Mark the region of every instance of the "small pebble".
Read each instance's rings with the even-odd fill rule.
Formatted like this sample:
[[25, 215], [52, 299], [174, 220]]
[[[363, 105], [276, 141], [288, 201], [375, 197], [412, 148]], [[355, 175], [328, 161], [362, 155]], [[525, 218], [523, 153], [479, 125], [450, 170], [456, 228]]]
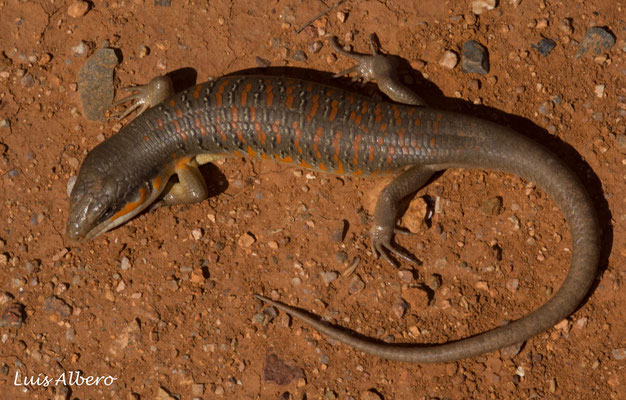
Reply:
[[139, 46], [139, 50], [138, 55], [139, 58], [143, 58], [150, 54], [150, 48], [147, 46], [143, 44]]
[[412, 282], [414, 278], [414, 274], [413, 271], [407, 270], [399, 270], [398, 273], [399, 278], [404, 282], [406, 283], [410, 283]]
[[440, 65], [445, 68], [452, 69], [458, 64], [458, 55], [454, 52], [450, 50], [446, 50], [448, 51], [445, 51], [440, 61], [439, 62]]
[[613, 358], [616, 360], [622, 360], [626, 359], [626, 348], [616, 348], [618, 349], [613, 349], [612, 352]]
[[469, 40], [463, 44], [462, 53], [462, 62], [461, 67], [463, 72], [472, 73], [487, 74], [489, 71], [488, 53], [486, 48], [474, 40]]
[[203, 237], [203, 233], [202, 229], [198, 228], [197, 229], [193, 229], [191, 233], [194, 240], [199, 240]]
[[518, 290], [519, 286], [519, 279], [509, 279], [506, 283], [505, 285], [507, 289], [511, 291], [515, 291]]
[[323, 272], [320, 274], [325, 284], [328, 285], [334, 281], [338, 278], [338, 273], [333, 271], [329, 271], [331, 272]]
[[358, 275], [355, 275], [351, 280], [349, 286], [349, 293], [352, 295], [356, 294], [360, 292], [365, 288], [365, 284], [362, 280]]
[[52, 55], [49, 53], [46, 53], [42, 54], [38, 61], [38, 64], [41, 65], [45, 65], [49, 63], [52, 59]]
[[21, 86], [25, 87], [26, 88], [31, 88], [35, 83], [35, 81], [32, 75], [31, 74], [27, 74], [21, 78], [20, 81]]
[[559, 29], [566, 34], [569, 35], [573, 34], [574, 30], [572, 24], [572, 19], [570, 18], [564, 18], [559, 26]]
[[201, 396], [204, 394], [205, 386], [204, 384], [203, 384], [196, 383], [192, 384], [192, 394], [195, 396]]
[[253, 245], [256, 241], [256, 239], [250, 232], [244, 234], [240, 237], [238, 241], [238, 245], [243, 248], [248, 248]]
[[309, 50], [314, 54], [318, 53], [322, 48], [323, 47], [323, 43], [320, 41], [313, 41], [309, 46]]
[[499, 197], [494, 197], [487, 200], [481, 205], [481, 210], [485, 215], [494, 216], [499, 215], [501, 211], [502, 205], [502, 198], [498, 196]]
[[434, 291], [438, 290], [441, 286], [443, 282], [443, 277], [439, 274], [431, 274], [429, 278], [428, 285], [428, 287]]
[[346, 252], [342, 251], [340, 251], [335, 254], [335, 260], [336, 260], [338, 264], [343, 265], [347, 264], [348, 260], [348, 256]]
[[475, 0], [471, 2], [472, 11], [474, 14], [479, 15], [487, 11], [492, 10], [494, 9], [496, 5], [496, 1], [494, 0]]
[[88, 46], [87, 45], [84, 41], [80, 41], [76, 46], [71, 47], [71, 49], [72, 53], [76, 56], [82, 56], [86, 54], [88, 50]]
[[549, 26], [549, 22], [547, 19], [543, 18], [541, 19], [540, 19], [536, 22], [535, 29], [544, 29], [548, 27]]
[[337, 19], [342, 23], [344, 23], [345, 22], [347, 17], [346, 13], [340, 11], [336, 13], [336, 15]]
[[301, 50], [296, 50], [291, 57], [293, 60], [303, 62], [307, 60], [308, 58], [305, 52]]
[[556, 43], [553, 39], [544, 38], [541, 40], [536, 44], [531, 44], [531, 47], [537, 50], [542, 56], [546, 56], [556, 47]]
[[611, 49], [615, 43], [616, 39], [614, 35], [606, 29], [602, 27], [593, 27], [588, 29], [580, 44], [574, 59], [578, 59], [591, 48], [596, 56]]
[[0, 306], [2, 306], [8, 303], [14, 299], [14, 297], [11, 293], [7, 292], [3, 292], [1, 293], [0, 294]]
[[600, 85], [595, 85], [594, 90], [596, 97], [601, 98], [603, 97], [605, 89], [605, 85], [603, 84], [598, 84]]
[[24, 306], [18, 302], [11, 304], [5, 309], [0, 317], [0, 327], [16, 328], [20, 328], [26, 316]]
[[88, 12], [89, 8], [89, 3], [82, 1], [76, 1], [69, 6], [67, 12], [70, 17], [75, 18], [79, 18], [83, 16]]
[[405, 300], [401, 299], [400, 300], [393, 304], [392, 309], [393, 313], [395, 314], [397, 318], [402, 318], [405, 314], [409, 307], [408, 303]]
[[120, 266], [123, 271], [129, 270], [131, 266], [130, 261], [127, 256], [123, 256], [121, 260], [121, 262]]
[[53, 314], [57, 314], [63, 318], [67, 318], [72, 315], [73, 308], [62, 299], [56, 296], [49, 296], [44, 300], [43, 305], [43, 309], [46, 313]]

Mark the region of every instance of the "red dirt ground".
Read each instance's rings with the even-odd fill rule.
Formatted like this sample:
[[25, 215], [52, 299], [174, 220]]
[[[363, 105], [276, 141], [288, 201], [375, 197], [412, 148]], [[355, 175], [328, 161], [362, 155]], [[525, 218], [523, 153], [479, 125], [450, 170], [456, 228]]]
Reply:
[[[67, 11], [72, 2], [0, 0], [0, 127], [0, 299], [2, 311], [14, 302], [23, 305], [26, 317], [21, 327], [0, 327], [0, 391], [5, 399], [120, 399], [299, 399], [626, 398], [624, 261], [626, 257], [626, 131], [626, 33], [623, 1], [503, 1], [493, 10], [474, 16], [468, 1], [347, 1], [298, 35], [295, 30], [326, 7], [321, 2], [289, 0], [220, 2], [176, 1], [166, 8], [144, 0], [94, 1], [85, 15], [74, 18]], [[424, 262], [418, 269], [403, 264], [401, 272], [374, 258], [368, 246], [368, 210], [381, 181], [324, 175], [266, 161], [233, 158], [216, 164], [229, 183], [221, 194], [197, 205], [160, 208], [90, 242], [74, 247], [64, 236], [68, 207], [65, 185], [89, 150], [122, 126], [116, 122], [92, 122], [83, 117], [77, 85], [78, 71], [105, 39], [123, 56], [114, 76], [117, 88], [146, 82], [156, 75], [185, 68], [195, 69], [199, 81], [258, 65], [258, 56], [274, 65], [338, 72], [353, 64], [335, 55], [325, 39], [332, 33], [361, 52], [368, 50], [368, 33], [377, 32], [385, 51], [403, 57], [429, 83], [423, 95], [430, 104], [446, 109], [456, 109], [509, 125], [553, 149], [581, 174], [594, 198], [604, 231], [602, 271], [587, 302], [564, 323], [526, 342], [517, 356], [499, 352], [447, 364], [415, 365], [379, 360], [332, 341], [281, 313], [274, 319], [252, 295], [260, 292], [308, 310], [364, 335], [401, 342], [442, 342], [475, 334], [539, 307], [560, 284], [569, 264], [569, 234], [559, 210], [538, 188], [515, 177], [483, 171], [449, 170], [420, 193], [439, 202], [430, 227], [418, 224], [419, 235], [398, 239]], [[487, 75], [468, 74], [438, 65], [445, 50], [460, 52], [462, 43], [472, 38], [488, 48], [492, 68]], [[573, 58], [588, 27], [606, 26], [618, 39], [606, 54]], [[68, 378], [71, 370], [86, 376], [116, 378], [112, 385], [75, 382], [23, 385], [25, 378]], [[532, 46], [547, 36], [558, 45], [544, 58]], [[480, 211], [487, 200], [500, 196], [503, 210], [492, 216]], [[86, 55], [76, 57], [72, 50], [83, 39], [90, 47]], [[430, 304], [424, 297], [424, 284], [435, 290]], [[362, 259], [354, 272], [343, 274], [356, 257]], [[315, 55], [309, 46], [319, 39], [322, 49]], [[303, 62], [293, 58], [299, 49], [309, 58]], [[326, 284], [328, 272], [338, 272], [338, 278]], [[399, 317], [403, 299], [410, 308]], [[345, 240], [337, 239], [347, 225]]]

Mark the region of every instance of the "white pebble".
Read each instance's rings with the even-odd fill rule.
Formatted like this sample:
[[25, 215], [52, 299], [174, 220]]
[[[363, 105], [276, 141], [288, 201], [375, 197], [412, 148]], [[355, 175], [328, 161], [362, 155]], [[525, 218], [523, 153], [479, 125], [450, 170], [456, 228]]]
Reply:
[[442, 66], [449, 69], [453, 69], [458, 63], [458, 55], [452, 51], [448, 50], [443, 54], [443, 55], [439, 63]]
[[595, 85], [594, 91], [596, 96], [599, 98], [602, 98], [604, 93], [605, 87], [605, 85], [603, 84], [598, 84], [600, 85]]
[[495, 0], [474, 0], [471, 4], [472, 8], [472, 12], [477, 15], [479, 15], [487, 11], [491, 10], [495, 8], [496, 2]]

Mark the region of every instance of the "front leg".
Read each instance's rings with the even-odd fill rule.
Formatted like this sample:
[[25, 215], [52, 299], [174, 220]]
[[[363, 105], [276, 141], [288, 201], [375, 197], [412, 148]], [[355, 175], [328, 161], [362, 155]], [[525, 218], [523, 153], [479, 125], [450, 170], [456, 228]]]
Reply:
[[174, 91], [173, 83], [169, 77], [164, 75], [153, 78], [148, 84], [123, 88], [122, 91], [132, 92], [132, 94], [112, 104], [112, 108], [129, 102], [131, 103], [124, 111], [112, 114], [111, 117], [119, 120], [126, 117], [134, 111], [138, 110], [135, 118], [148, 109], [160, 103], [173, 95]]
[[397, 72], [401, 58], [397, 56], [384, 54], [380, 52], [379, 46], [375, 34], [371, 34], [370, 39], [371, 55], [357, 53], [344, 50], [338, 43], [335, 35], [330, 39], [330, 43], [337, 52], [345, 56], [353, 59], [357, 61], [357, 65], [345, 71], [339, 73], [334, 76], [338, 77], [356, 71], [358, 76], [365, 82], [372, 80], [376, 80], [379, 89], [395, 102], [417, 106], [426, 106], [425, 101], [411, 89], [401, 82]]

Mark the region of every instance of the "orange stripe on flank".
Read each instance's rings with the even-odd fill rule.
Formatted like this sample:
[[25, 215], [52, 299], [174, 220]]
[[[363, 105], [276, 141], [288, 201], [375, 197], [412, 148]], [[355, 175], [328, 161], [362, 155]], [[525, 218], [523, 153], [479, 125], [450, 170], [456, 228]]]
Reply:
[[302, 134], [301, 128], [300, 130], [298, 121], [294, 121], [292, 125], [292, 126], [295, 131], [295, 133], [294, 144], [299, 154], [302, 154], [302, 149], [300, 146], [299, 141]]
[[178, 108], [176, 110], [176, 116], [179, 118], [181, 118], [183, 114], [182, 109]]
[[441, 120], [442, 116], [441, 112], [436, 115], [436, 120], [433, 124], [433, 133], [438, 133], [439, 125], [439, 121]]
[[340, 175], [344, 175], [344, 172], [343, 165], [340, 161], [338, 164], [337, 170], [336, 168], [335, 173], [339, 174]]
[[252, 85], [251, 83], [247, 83], [245, 87], [241, 94], [241, 100], [240, 102], [241, 106], [245, 106], [247, 104], [247, 100], [248, 94], [250, 91], [252, 87]]
[[354, 166], [359, 164], [359, 160], [358, 160], [360, 148], [360, 143], [363, 139], [361, 135], [357, 135], [354, 140], [353, 143], [353, 149], [354, 153], [353, 162]]
[[199, 117], [195, 117], [194, 120], [194, 122], [197, 128], [200, 129], [202, 137], [207, 135], [207, 132], [205, 128], [201, 123]]
[[140, 196], [139, 200], [135, 202], [130, 202], [125, 205], [122, 209], [112, 216], [109, 220], [115, 220], [134, 211], [146, 201], [148, 194], [146, 188], [142, 187], [139, 190]]
[[337, 132], [334, 139], [333, 140], [332, 146], [335, 152], [334, 151], [333, 159], [337, 162], [339, 162], [340, 146], [339, 141], [342, 135], [342, 132]]
[[164, 124], [162, 118], [160, 117], [158, 117], [156, 121], [159, 129], [163, 129]]
[[272, 106], [274, 97], [273, 90], [273, 86], [268, 84], [265, 89], [266, 97], [266, 106], [268, 107]]
[[159, 175], [158, 175], [152, 180], [152, 184], [153, 188], [157, 191], [160, 191], [162, 187], [162, 177]]
[[319, 150], [319, 143], [324, 133], [322, 128], [318, 127], [314, 134], [313, 143], [312, 147], [315, 152], [318, 159], [321, 159], [321, 154]]
[[223, 103], [222, 99], [225, 88], [229, 81], [228, 79], [224, 79], [222, 83], [218, 88], [215, 96], [216, 100], [216, 106], [221, 107]]
[[402, 145], [406, 144], [405, 143], [405, 135], [406, 131], [404, 128], [400, 128], [399, 130], [398, 128], [397, 134], [399, 138], [399, 143]]
[[194, 99], [198, 99], [200, 94], [201, 88], [203, 86], [199, 85], [196, 85], [194, 89], [193, 94], [192, 94]]
[[219, 122], [215, 125], [216, 129], [220, 136], [220, 138], [222, 142], [226, 142], [227, 140], [227, 138], [221, 127], [221, 123], [218, 121]]
[[173, 108], [174, 106], [175, 108], [176, 103], [174, 99], [171, 99], [169, 103], [169, 106]]
[[319, 96], [320, 95], [316, 94], [312, 96], [312, 104], [311, 109], [306, 118], [307, 121], [311, 121], [312, 119], [316, 114], [318, 110], [319, 106]]
[[281, 158], [278, 156], [276, 156], [279, 161], [286, 163], [293, 163], [293, 158], [291, 156], [287, 156], [283, 158]]
[[328, 121], [331, 122], [335, 119], [338, 112], [338, 104], [339, 104], [338, 100], [333, 100], [331, 103], [331, 109]]
[[377, 104], [374, 110], [375, 120], [376, 123], [381, 123], [382, 119], [382, 108], [380, 104]]
[[287, 99], [285, 104], [287, 108], [293, 108], [294, 97], [293, 93], [294, 89], [294, 86], [288, 86], [286, 90]]
[[257, 153], [253, 150], [251, 146], [248, 146], [247, 149], [248, 154], [250, 158], [255, 158]]
[[368, 160], [373, 163], [375, 154], [375, 150], [374, 146], [370, 146], [372, 145], [368, 146]]
[[254, 123], [254, 127], [257, 135], [257, 138], [262, 145], [265, 145], [266, 141], [266, 133], [263, 131], [260, 123], [255, 121]]

